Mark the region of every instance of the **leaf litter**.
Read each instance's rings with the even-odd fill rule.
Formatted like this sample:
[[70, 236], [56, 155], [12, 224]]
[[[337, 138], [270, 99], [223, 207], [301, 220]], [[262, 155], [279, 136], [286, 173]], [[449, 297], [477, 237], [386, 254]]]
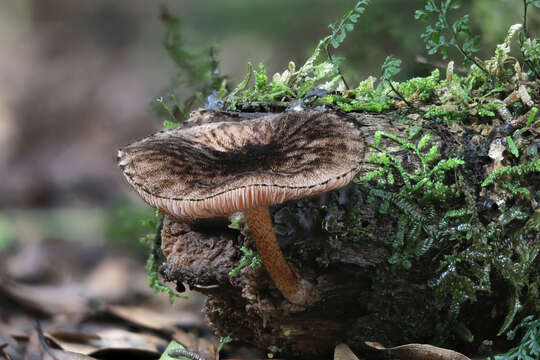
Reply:
[[[205, 359], [217, 359], [216, 345], [218, 341], [207, 328], [200, 312], [202, 298], [199, 294], [188, 292], [189, 300], [177, 301], [172, 307], [166, 297], [156, 296], [148, 286], [142, 260], [114, 249], [96, 248], [84, 252], [70, 244], [57, 241], [40, 241], [17, 245], [8, 251], [0, 253], [0, 359], [56, 359], [61, 360], [119, 358], [158, 359], [170, 342], [174, 340], [192, 352], [200, 354]], [[37, 261], [28, 262], [29, 258]]]

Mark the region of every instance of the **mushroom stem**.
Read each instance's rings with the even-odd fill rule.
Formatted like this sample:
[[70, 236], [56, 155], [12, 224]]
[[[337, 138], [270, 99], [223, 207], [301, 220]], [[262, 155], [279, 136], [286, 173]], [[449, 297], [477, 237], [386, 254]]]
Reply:
[[301, 278], [299, 274], [295, 271], [285, 259], [277, 241], [272, 225], [272, 221], [268, 207], [259, 207], [244, 210], [244, 216], [253, 240], [269, 274], [277, 288], [278, 288], [286, 299], [295, 304], [307, 306], [319, 300], [320, 296], [314, 285], [310, 282]]

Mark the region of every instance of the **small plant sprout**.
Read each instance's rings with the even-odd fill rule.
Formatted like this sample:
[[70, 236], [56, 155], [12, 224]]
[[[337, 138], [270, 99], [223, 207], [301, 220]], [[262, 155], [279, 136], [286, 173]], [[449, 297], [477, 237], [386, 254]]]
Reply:
[[260, 256], [255, 252], [246, 248], [243, 245], [240, 249], [244, 255], [240, 260], [237, 266], [229, 272], [229, 276], [234, 277], [239, 275], [242, 269], [249, 265], [253, 268], [259, 268], [262, 264], [262, 260]]
[[526, 131], [533, 125], [534, 121], [535, 118], [538, 111], [538, 108], [536, 107], [532, 107], [530, 111], [529, 116], [527, 120], [526, 125], [520, 129], [518, 129], [514, 132], [513, 136], [516, 137], [520, 135], [524, 132]]
[[217, 349], [217, 350], [218, 355], [221, 351], [224, 345], [233, 341], [233, 340], [230, 336], [226, 336], [224, 337], [220, 337], [219, 343]]
[[241, 222], [243, 219], [242, 213], [232, 214], [230, 221], [231, 219], [231, 222], [229, 226], [229, 228], [240, 231], [244, 230], [243, 229]]

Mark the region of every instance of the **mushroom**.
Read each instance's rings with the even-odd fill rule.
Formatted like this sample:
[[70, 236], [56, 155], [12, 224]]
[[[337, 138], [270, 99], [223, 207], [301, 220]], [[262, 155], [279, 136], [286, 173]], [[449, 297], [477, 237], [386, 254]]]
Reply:
[[182, 219], [210, 218], [230, 215], [236, 212], [242, 212], [252, 238], [267, 270], [275, 285], [290, 302], [301, 305], [310, 305], [320, 299], [319, 292], [311, 282], [303, 279], [284, 258], [273, 230], [268, 206], [320, 194], [347, 185], [358, 172], [365, 145], [362, 133], [350, 123], [333, 114], [314, 112], [301, 112], [270, 115], [254, 119], [235, 122], [217, 122], [163, 131], [136, 142], [120, 150], [118, 154], [118, 162], [128, 182], [147, 203], [163, 212]]

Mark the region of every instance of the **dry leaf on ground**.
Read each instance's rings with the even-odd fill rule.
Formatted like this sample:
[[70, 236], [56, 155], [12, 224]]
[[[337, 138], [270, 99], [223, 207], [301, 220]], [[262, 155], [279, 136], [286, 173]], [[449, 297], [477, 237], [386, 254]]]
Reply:
[[344, 344], [338, 344], [335, 349], [334, 354], [334, 360], [359, 360], [357, 356], [352, 352], [348, 345]]
[[448, 349], [441, 348], [426, 344], [409, 344], [390, 348], [386, 348], [378, 342], [366, 342], [366, 345], [378, 350], [386, 351], [399, 358], [402, 360], [469, 360], [471, 359], [462, 354]]

